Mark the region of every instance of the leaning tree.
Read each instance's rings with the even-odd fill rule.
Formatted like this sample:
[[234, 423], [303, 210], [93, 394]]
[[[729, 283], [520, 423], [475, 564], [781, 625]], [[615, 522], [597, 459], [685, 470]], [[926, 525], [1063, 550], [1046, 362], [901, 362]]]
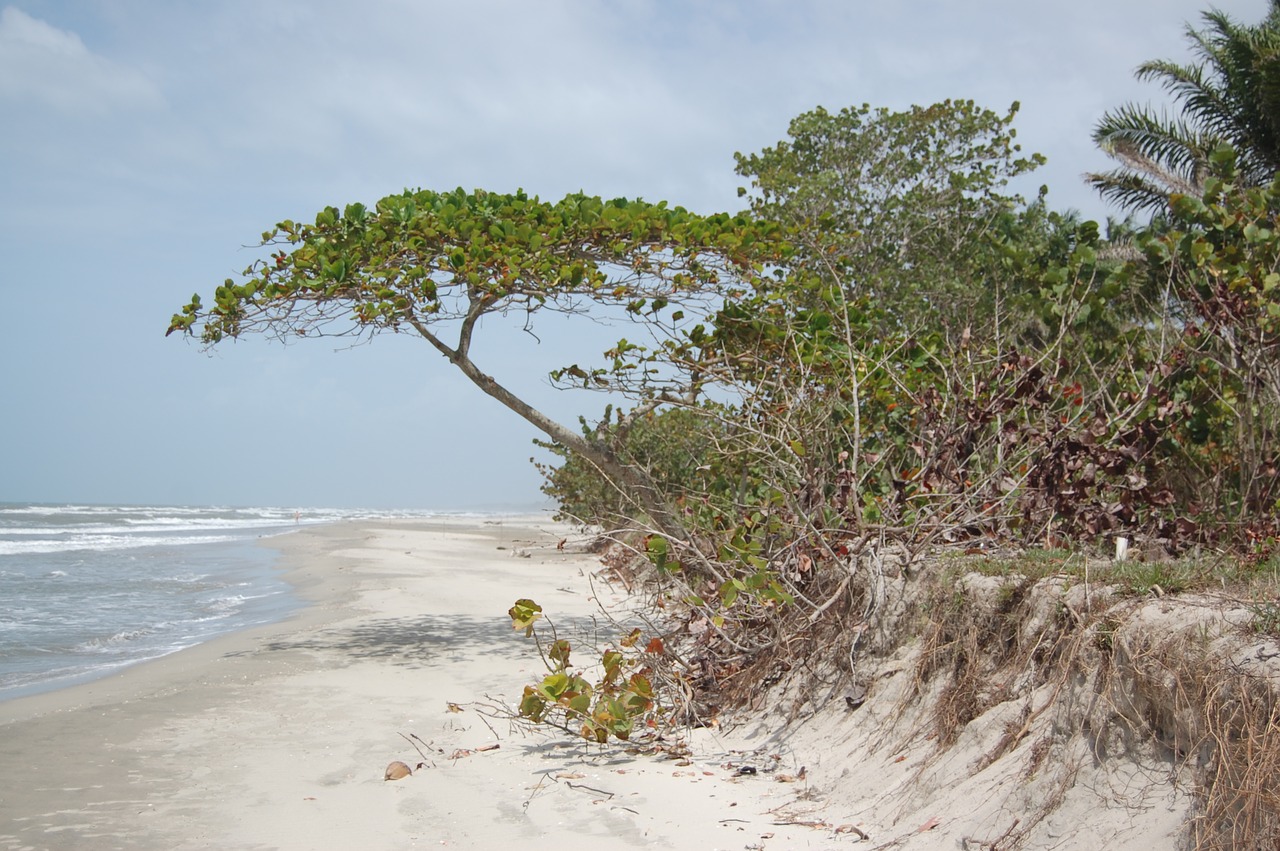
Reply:
[[[283, 339], [341, 336], [366, 338], [385, 333], [417, 334], [479, 388], [569, 450], [588, 460], [663, 534], [675, 540], [687, 539], [677, 512], [644, 470], [623, 460], [615, 448], [635, 421], [663, 405], [696, 405], [723, 364], [700, 320], [751, 289], [750, 281], [789, 252], [775, 225], [728, 215], [703, 216], [661, 203], [571, 195], [553, 204], [528, 195], [456, 191], [409, 191], [386, 197], [370, 209], [361, 204], [322, 210], [310, 225], [286, 220], [261, 235], [266, 254], [246, 269], [241, 280], [227, 279], [207, 305], [198, 294], [173, 317], [169, 330], [196, 336], [207, 345], [251, 334]], [[642, 344], [621, 339], [599, 367], [568, 366], [552, 374], [556, 382], [624, 394], [633, 405], [602, 440], [555, 421], [484, 370], [474, 356], [477, 325], [485, 315], [519, 313], [531, 324], [544, 312], [580, 313], [588, 310], [640, 320], [648, 336]]]

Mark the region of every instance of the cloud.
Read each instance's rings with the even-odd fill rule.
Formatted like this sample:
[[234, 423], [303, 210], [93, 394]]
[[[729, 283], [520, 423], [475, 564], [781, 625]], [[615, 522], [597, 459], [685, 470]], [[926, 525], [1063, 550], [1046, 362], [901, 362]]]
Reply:
[[0, 100], [34, 102], [63, 113], [99, 115], [121, 109], [153, 108], [161, 104], [163, 99], [157, 86], [141, 72], [91, 52], [76, 33], [61, 30], [10, 5], [0, 11]]

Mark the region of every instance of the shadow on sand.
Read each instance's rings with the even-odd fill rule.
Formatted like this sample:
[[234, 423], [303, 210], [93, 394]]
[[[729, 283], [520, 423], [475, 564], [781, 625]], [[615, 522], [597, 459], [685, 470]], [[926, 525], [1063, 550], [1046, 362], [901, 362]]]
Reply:
[[[355, 659], [376, 659], [411, 668], [423, 667], [442, 662], [469, 662], [498, 655], [519, 659], [536, 652], [534, 641], [522, 632], [512, 630], [510, 620], [504, 617], [486, 617], [439, 615], [425, 615], [408, 618], [387, 618], [364, 622], [354, 627], [328, 629], [300, 639], [285, 638], [267, 642], [260, 649], [266, 652], [308, 651], [313, 652], [334, 652]], [[591, 618], [560, 619], [557, 624], [558, 635], [584, 647], [607, 641], [611, 631]], [[550, 640], [550, 629], [540, 628], [539, 633], [545, 642]]]

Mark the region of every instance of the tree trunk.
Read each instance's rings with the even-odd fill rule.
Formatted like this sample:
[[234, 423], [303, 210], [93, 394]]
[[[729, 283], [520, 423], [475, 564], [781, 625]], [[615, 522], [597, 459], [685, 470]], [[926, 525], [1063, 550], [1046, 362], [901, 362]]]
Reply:
[[612, 449], [567, 428], [531, 406], [481, 370], [468, 357], [454, 353], [446, 355], [477, 387], [534, 426], [551, 439], [588, 460], [619, 487], [654, 524], [658, 532], [676, 542], [687, 543], [689, 538], [686, 528], [647, 474], [642, 470], [619, 459]]

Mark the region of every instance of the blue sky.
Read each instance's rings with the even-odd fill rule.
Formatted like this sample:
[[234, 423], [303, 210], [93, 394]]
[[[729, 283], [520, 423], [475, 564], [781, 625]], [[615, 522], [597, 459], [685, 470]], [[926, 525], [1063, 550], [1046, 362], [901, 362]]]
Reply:
[[[789, 119], [819, 104], [834, 109], [862, 103], [893, 108], [966, 97], [1000, 112], [1020, 100], [1019, 140], [1050, 159], [1024, 190], [1048, 184], [1051, 204], [1101, 219], [1108, 211], [1081, 182], [1081, 173], [1107, 166], [1088, 138], [1101, 112], [1129, 100], [1164, 102], [1160, 90], [1132, 81], [1132, 68], [1147, 58], [1188, 59], [1182, 28], [1207, 5], [1187, 0], [1081, 0], [1075, 3], [817, 0], [481, 2], [296, 0], [0, 2], [0, 428], [0, 500], [461, 509], [536, 505], [539, 478], [528, 462], [536, 432], [462, 380], [423, 342], [390, 338], [341, 352], [325, 341], [283, 347], [249, 340], [210, 354], [164, 333], [169, 317], [195, 291], [205, 293], [249, 264], [257, 235], [282, 218], [309, 219], [326, 204], [371, 203], [405, 187], [517, 189], [556, 199], [571, 191], [662, 199], [704, 212], [739, 208], [732, 154], [759, 150], [783, 138]], [[601, 334], [557, 321], [542, 326], [542, 342], [491, 322], [476, 342], [475, 360], [564, 421], [598, 413], [605, 400], [554, 392], [544, 374], [562, 362], [590, 360]], [[1216, 6], [1247, 23], [1263, 17], [1266, 0], [1225, 0]]]

